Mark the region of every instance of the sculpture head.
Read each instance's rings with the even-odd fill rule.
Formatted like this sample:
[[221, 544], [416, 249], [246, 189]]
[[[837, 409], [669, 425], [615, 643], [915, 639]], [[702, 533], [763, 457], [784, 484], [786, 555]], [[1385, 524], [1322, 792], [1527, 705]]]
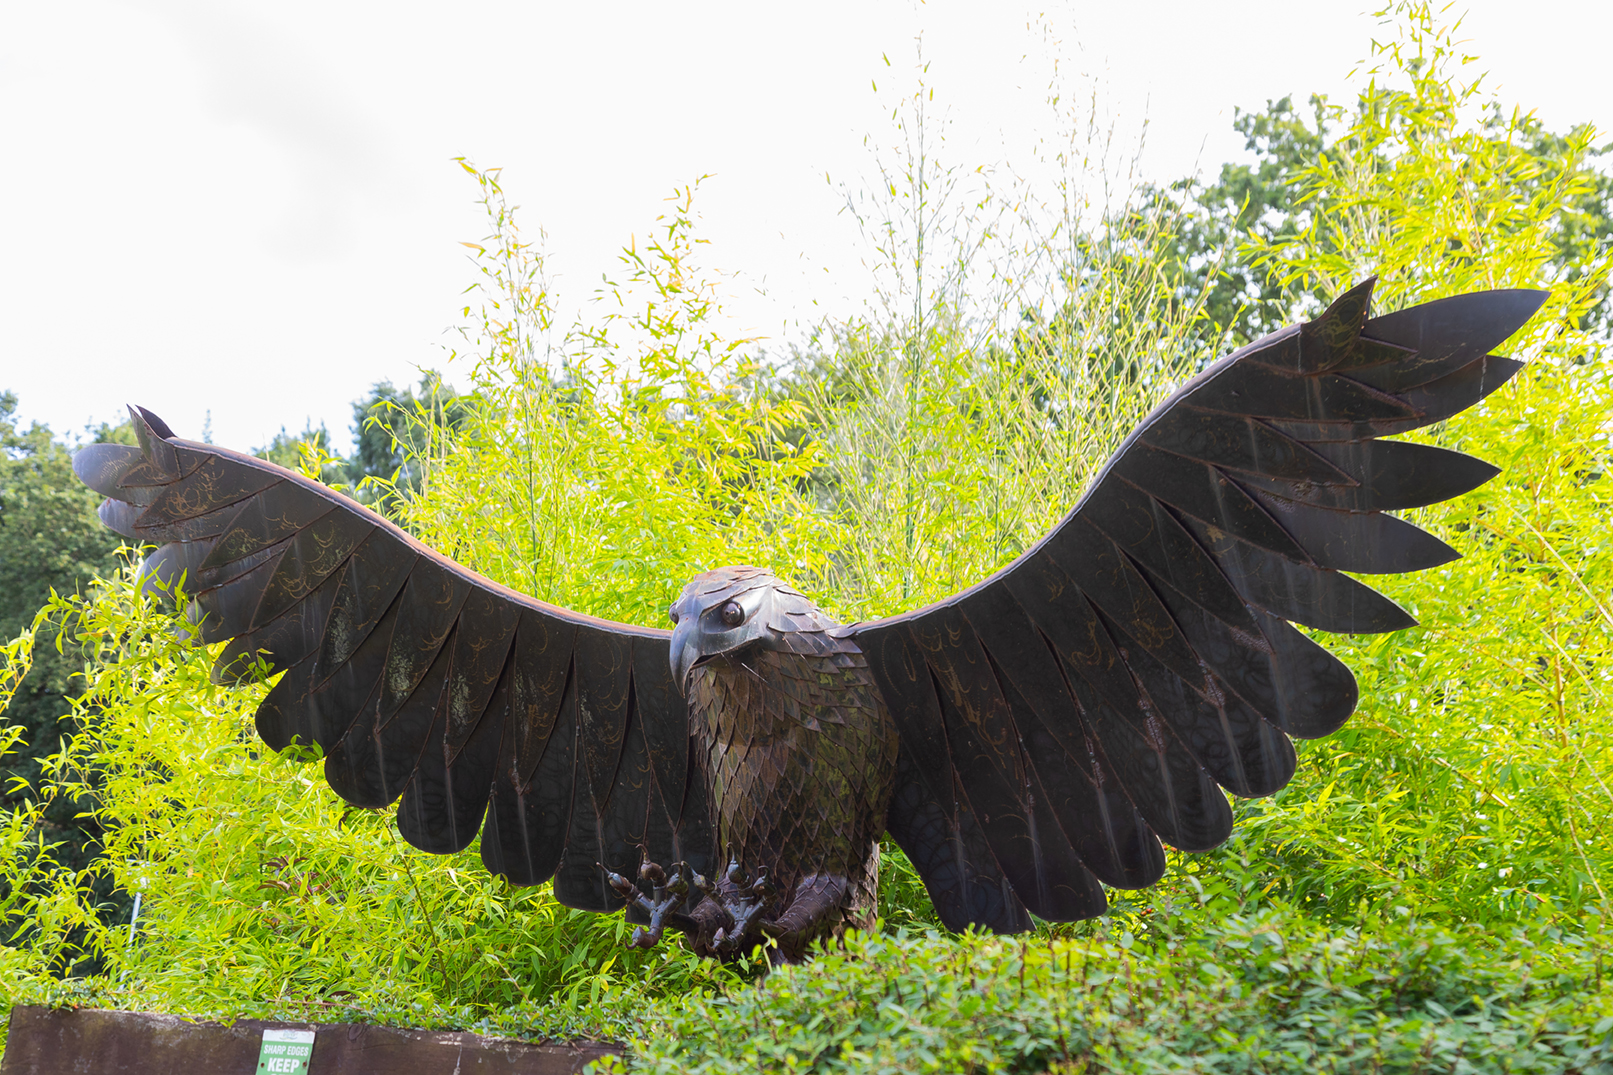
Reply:
[[670, 649], [671, 671], [679, 692], [686, 694], [688, 678], [697, 667], [719, 657], [739, 657], [754, 648], [796, 653], [826, 653], [828, 632], [839, 626], [817, 609], [805, 596], [781, 582], [767, 569], [749, 566], [728, 566], [695, 576], [668, 610], [674, 625]]

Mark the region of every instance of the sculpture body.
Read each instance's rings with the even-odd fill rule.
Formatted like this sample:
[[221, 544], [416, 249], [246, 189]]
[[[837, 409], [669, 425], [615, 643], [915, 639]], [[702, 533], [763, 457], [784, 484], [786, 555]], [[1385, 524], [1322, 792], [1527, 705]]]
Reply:
[[[695, 944], [723, 955], [754, 942], [754, 932], [765, 925], [782, 959], [797, 960], [813, 941], [852, 926], [871, 927], [877, 909], [878, 845], [894, 782], [899, 739], [857, 645], [803, 597], [760, 569], [734, 566], [697, 576], [672, 608], [680, 623], [673, 639], [674, 675], [679, 655], [702, 632], [717, 637], [686, 666], [691, 741], [698, 769], [710, 792], [717, 862], [737, 865], [738, 873], [717, 882], [715, 906], [695, 907]], [[766, 876], [762, 898], [753, 899], [756, 922], [744, 921], [749, 886]], [[741, 623], [740, 633], [731, 631], [722, 620], [724, 610]], [[723, 940], [708, 945], [720, 928]], [[723, 638], [730, 632], [754, 637]]]
[[101, 518], [131, 540], [159, 545], [145, 572], [190, 594], [198, 643], [224, 642], [214, 674], [233, 683], [261, 656], [282, 675], [257, 712], [259, 734], [277, 750], [295, 741], [320, 745], [330, 786], [358, 807], [398, 806], [399, 831], [418, 848], [459, 851], [479, 835], [483, 863], [519, 885], [551, 881], [561, 902], [597, 912], [627, 909], [646, 945], [672, 925], [705, 954], [728, 958], [772, 937], [774, 958], [800, 959], [815, 940], [873, 918], [881, 832], [910, 857], [946, 925], [1011, 932], [1103, 913], [1104, 887], [1143, 888], [1164, 872], [1163, 841], [1188, 852], [1216, 846], [1233, 826], [1227, 795], [1267, 796], [1288, 783], [1296, 760], [1291, 738], [1322, 737], [1345, 723], [1357, 700], [1351, 672], [1292, 625], [1338, 632], [1386, 632], [1413, 624], [1405, 611], [1346, 574], [1418, 570], [1456, 558], [1452, 548], [1391, 514], [1463, 494], [1497, 473], [1481, 461], [1431, 446], [1381, 439], [1447, 419], [1507, 382], [1520, 364], [1489, 354], [1535, 312], [1545, 296], [1520, 290], [1463, 295], [1369, 320], [1370, 283], [1341, 296], [1320, 318], [1257, 341], [1188, 382], [1137, 427], [1058, 526], [993, 577], [928, 608], [841, 627], [762, 569], [731, 566], [695, 577], [672, 608], [673, 632], [601, 621], [525, 597], [449, 561], [358, 504], [261, 460], [178, 439], [148, 411], [132, 411], [142, 446], [92, 445], [74, 459], [80, 479], [107, 496]]

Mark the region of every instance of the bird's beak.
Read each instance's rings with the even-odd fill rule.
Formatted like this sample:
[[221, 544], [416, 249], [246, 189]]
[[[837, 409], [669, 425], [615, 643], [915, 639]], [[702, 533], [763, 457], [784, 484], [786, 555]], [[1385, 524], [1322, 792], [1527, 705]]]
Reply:
[[702, 654], [698, 645], [699, 623], [697, 616], [688, 616], [675, 625], [670, 641], [670, 660], [672, 677], [680, 696], [686, 696], [687, 678]]

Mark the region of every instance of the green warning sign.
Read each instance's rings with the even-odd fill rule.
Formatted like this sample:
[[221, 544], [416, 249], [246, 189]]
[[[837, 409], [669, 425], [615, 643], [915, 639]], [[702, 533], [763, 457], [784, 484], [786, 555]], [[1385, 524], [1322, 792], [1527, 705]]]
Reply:
[[315, 1031], [264, 1029], [259, 1059], [256, 1071], [268, 1075], [304, 1075], [308, 1072], [315, 1039]]

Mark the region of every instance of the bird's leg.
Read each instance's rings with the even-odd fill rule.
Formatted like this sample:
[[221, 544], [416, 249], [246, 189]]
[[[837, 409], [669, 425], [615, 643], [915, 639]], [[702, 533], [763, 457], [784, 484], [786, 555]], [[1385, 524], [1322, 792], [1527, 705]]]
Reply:
[[754, 882], [750, 881], [737, 861], [731, 863], [726, 874], [726, 888], [720, 899], [721, 905], [732, 919], [731, 923], [717, 930], [712, 938], [711, 947], [719, 957], [726, 958], [747, 950], [757, 944], [763, 920], [759, 916], [775, 893], [765, 871], [761, 872]]
[[776, 948], [768, 954], [773, 962], [799, 962], [812, 942], [839, 926], [843, 901], [848, 885], [847, 878], [829, 874], [812, 874], [802, 879], [797, 885], [789, 904], [777, 918], [760, 922], [761, 931], [776, 941]]
[[633, 907], [649, 917], [648, 928], [637, 926], [627, 945], [647, 949], [659, 942], [667, 925], [686, 933], [699, 935], [710, 931], [705, 923], [675, 909], [684, 902], [691, 886], [709, 896], [715, 889], [708, 880], [681, 861], [674, 864], [670, 879], [660, 865], [646, 860], [640, 867], [639, 878], [652, 886], [652, 895], [647, 898], [631, 880], [602, 866], [610, 887]]

